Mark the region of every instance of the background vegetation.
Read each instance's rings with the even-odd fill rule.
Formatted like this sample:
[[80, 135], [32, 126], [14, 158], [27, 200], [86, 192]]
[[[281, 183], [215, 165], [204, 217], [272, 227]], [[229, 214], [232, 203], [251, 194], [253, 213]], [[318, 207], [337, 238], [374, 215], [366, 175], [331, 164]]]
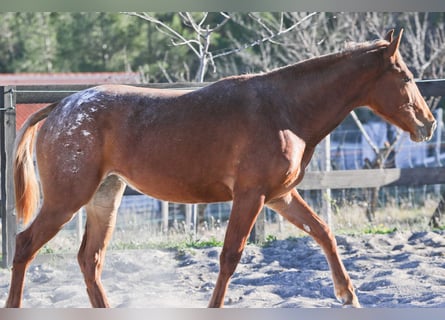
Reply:
[[419, 78], [436, 78], [443, 75], [445, 40], [444, 13], [335, 13], [331, 12], [239, 13], [205, 12], [183, 13], [178, 12], [162, 13], [113, 13], [9, 12], [0, 14], [0, 73], [34, 72], [88, 72], [111, 71], [139, 71], [146, 82], [211, 81], [228, 75], [264, 71], [317, 55], [339, 50], [349, 41], [361, 41], [381, 38], [391, 28], [405, 27], [403, 47], [408, 64]]

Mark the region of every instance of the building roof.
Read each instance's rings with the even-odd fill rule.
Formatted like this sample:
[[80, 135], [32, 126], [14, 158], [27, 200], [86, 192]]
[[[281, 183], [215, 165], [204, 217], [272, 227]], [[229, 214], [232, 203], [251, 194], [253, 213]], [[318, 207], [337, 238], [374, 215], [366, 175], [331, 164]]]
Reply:
[[141, 78], [139, 73], [135, 72], [100, 72], [96, 73], [32, 73], [0, 74], [0, 85], [52, 85], [75, 84], [92, 84], [92, 85], [109, 83], [136, 84], [141, 83]]

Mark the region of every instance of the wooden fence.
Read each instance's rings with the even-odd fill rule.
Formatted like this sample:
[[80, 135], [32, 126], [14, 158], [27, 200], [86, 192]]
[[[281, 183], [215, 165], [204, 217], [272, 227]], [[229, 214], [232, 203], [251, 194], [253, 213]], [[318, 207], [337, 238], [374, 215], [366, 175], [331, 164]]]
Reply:
[[[16, 104], [47, 103], [52, 103], [80, 90], [85, 89], [92, 86], [82, 85], [58, 86], [43, 85], [38, 86], [4, 86], [0, 87], [3, 96], [0, 100], [0, 188], [1, 203], [0, 208], [2, 227], [2, 266], [7, 267], [11, 266], [15, 244], [15, 236], [17, 232], [16, 218], [14, 208], [13, 182], [11, 174], [13, 145], [15, 137], [15, 108]], [[432, 168], [386, 169], [351, 170], [342, 170], [318, 172], [307, 172], [305, 177], [298, 189], [331, 189], [364, 188], [388, 186], [414, 186], [445, 183], [445, 168], [440, 167]], [[423, 80], [416, 83], [424, 96], [440, 97], [445, 95], [445, 80]], [[201, 87], [206, 84], [198, 83], [177, 83], [175, 84], [151, 84], [142, 86], [160, 88], [171, 88], [191, 90]], [[257, 221], [256, 236], [264, 237], [260, 231], [265, 229], [262, 223], [264, 218]], [[135, 194], [133, 190], [127, 189], [126, 194]]]

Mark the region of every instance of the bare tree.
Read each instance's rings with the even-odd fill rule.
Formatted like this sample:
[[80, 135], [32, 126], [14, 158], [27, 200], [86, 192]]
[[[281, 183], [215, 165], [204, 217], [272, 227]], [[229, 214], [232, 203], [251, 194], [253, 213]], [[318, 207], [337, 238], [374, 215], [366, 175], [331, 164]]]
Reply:
[[[198, 82], [203, 82], [210, 65], [215, 72], [217, 68], [215, 61], [217, 59], [222, 59], [232, 55], [241, 54], [250, 48], [259, 47], [268, 42], [272, 43], [277, 39], [294, 30], [317, 14], [316, 12], [300, 14], [299, 19], [295, 19], [289, 23], [285, 23], [285, 19], [286, 13], [277, 13], [279, 17], [279, 21], [276, 26], [271, 26], [270, 19], [264, 19], [260, 13], [251, 13], [247, 15], [251, 19], [251, 24], [245, 24], [242, 20], [242, 14], [219, 12], [219, 22], [209, 22], [209, 12], [194, 13], [186, 12], [177, 12], [183, 24], [190, 28], [192, 32], [191, 36], [187, 37], [166, 22], [159, 19], [148, 13], [126, 12], [126, 14], [138, 17], [155, 24], [159, 31], [170, 37], [173, 46], [187, 46], [198, 60], [199, 64], [194, 80]], [[228, 32], [230, 40], [233, 45], [225, 49], [213, 50], [211, 47], [213, 36], [219, 32], [230, 21], [237, 23], [247, 29], [256, 31], [252, 38], [242, 43], [235, 37]], [[215, 21], [214, 16], [212, 21]]]
[[127, 12], [127, 14], [141, 18], [151, 23], [154, 23], [159, 31], [170, 37], [171, 41], [174, 46], [187, 46], [197, 58], [199, 62], [199, 67], [195, 76], [195, 81], [200, 82], [204, 82], [204, 77], [210, 64], [214, 66], [213, 59], [210, 49], [210, 45], [212, 40], [212, 35], [220, 29], [230, 20], [230, 16], [223, 12], [219, 13], [221, 20], [212, 26], [207, 20], [209, 13], [205, 12], [200, 13], [180, 12], [178, 14], [184, 24], [193, 30], [193, 38], [188, 38], [163, 21], [148, 13]]
[[406, 26], [405, 39], [405, 47], [409, 53], [407, 61], [412, 69], [414, 69], [418, 78], [422, 78], [426, 76], [431, 77], [435, 77], [438, 75], [438, 71], [441, 71], [442, 67], [437, 68], [439, 63], [443, 62], [443, 55], [445, 52], [445, 34], [444, 21], [435, 21], [433, 25], [428, 12], [423, 13], [415, 12], [416, 13], [407, 14], [402, 16], [402, 20]]

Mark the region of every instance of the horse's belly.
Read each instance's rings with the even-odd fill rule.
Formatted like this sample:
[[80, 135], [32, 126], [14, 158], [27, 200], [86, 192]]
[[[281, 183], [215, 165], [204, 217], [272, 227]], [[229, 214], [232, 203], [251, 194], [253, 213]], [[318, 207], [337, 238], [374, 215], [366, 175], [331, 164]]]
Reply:
[[131, 187], [145, 194], [161, 200], [183, 203], [205, 203], [230, 201], [233, 197], [232, 189], [229, 185], [232, 179], [228, 178], [218, 181], [216, 180], [212, 182], [208, 181], [195, 182], [183, 179], [179, 179], [169, 176], [161, 176], [158, 174], [153, 174], [145, 179], [141, 175], [138, 177], [130, 177], [120, 174], [119, 174]]

